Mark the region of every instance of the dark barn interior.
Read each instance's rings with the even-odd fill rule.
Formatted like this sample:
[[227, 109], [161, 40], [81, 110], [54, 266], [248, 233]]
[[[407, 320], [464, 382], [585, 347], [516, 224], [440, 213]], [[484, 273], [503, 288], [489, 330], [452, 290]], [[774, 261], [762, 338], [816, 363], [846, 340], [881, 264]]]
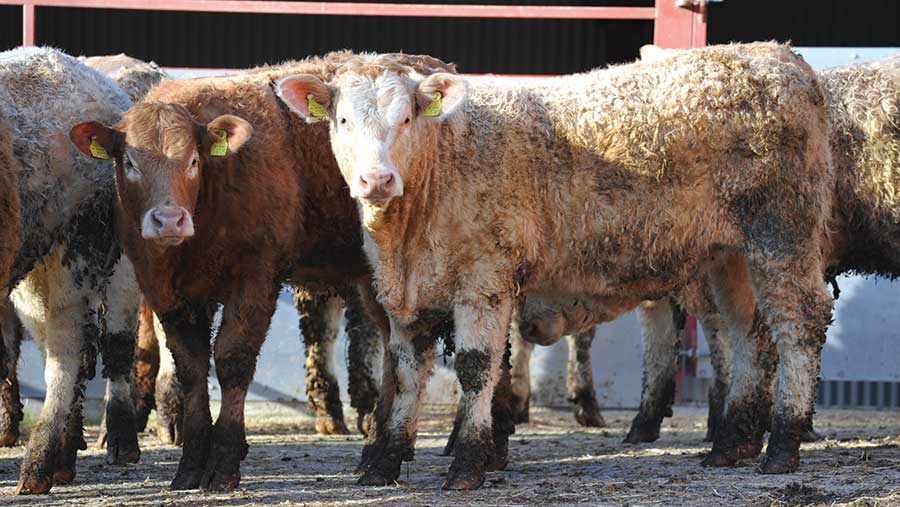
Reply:
[[[37, 43], [58, 47], [72, 54], [98, 55], [122, 52], [171, 67], [244, 68], [342, 48], [427, 53], [458, 63], [463, 73], [556, 74], [576, 72], [611, 63], [624, 62], [635, 59], [639, 47], [652, 41], [652, 21], [537, 20], [274, 15], [264, 14], [223, 14], [53, 8], [37, 9]], [[900, 46], [900, 35], [895, 26], [900, 16], [900, 3], [893, 0], [830, 1], [726, 0], [709, 4], [708, 43], [773, 39], [790, 40], [797, 46]], [[653, 0], [571, 0], [563, 3], [541, 0], [415, 0], [420, 3], [607, 5], [652, 6]], [[0, 6], [0, 48], [7, 49], [19, 45], [22, 35], [20, 6]]]

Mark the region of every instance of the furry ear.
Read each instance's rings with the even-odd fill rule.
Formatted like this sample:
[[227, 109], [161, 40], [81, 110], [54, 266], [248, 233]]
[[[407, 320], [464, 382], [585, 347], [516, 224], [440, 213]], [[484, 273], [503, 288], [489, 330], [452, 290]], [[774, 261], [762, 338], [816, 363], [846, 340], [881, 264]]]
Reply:
[[419, 83], [416, 94], [417, 103], [423, 115], [441, 121], [457, 110], [464, 101], [468, 90], [468, 82], [460, 76], [446, 73], [436, 73], [429, 76]]
[[226, 114], [216, 118], [206, 125], [205, 134], [202, 143], [204, 155], [217, 156], [223, 157], [230, 153], [237, 152], [252, 135], [254, 130], [250, 123], [239, 117]]
[[124, 147], [124, 134], [114, 129], [95, 121], [89, 121], [78, 124], [71, 129], [69, 135], [70, 139], [82, 153], [90, 157], [103, 160], [122, 155]]
[[308, 122], [326, 118], [330, 115], [332, 90], [316, 76], [309, 74], [295, 74], [281, 79], [276, 83], [275, 90], [279, 98], [293, 111]]

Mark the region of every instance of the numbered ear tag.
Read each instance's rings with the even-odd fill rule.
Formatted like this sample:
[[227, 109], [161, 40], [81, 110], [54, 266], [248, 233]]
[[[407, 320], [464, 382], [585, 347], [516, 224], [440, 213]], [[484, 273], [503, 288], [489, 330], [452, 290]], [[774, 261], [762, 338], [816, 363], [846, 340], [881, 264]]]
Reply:
[[327, 112], [325, 108], [321, 104], [317, 102], [312, 94], [307, 94], [308, 105], [308, 109], [310, 113], [313, 117], [320, 118], [327, 116]]
[[96, 141], [96, 137], [92, 136], [91, 139], [90, 150], [91, 154], [94, 158], [99, 159], [106, 160], [110, 158], [109, 155], [104, 147]]
[[228, 148], [227, 139], [227, 133], [223, 132], [221, 137], [215, 142], [211, 146], [210, 151], [210, 155], [216, 157], [223, 157], [227, 155]]
[[423, 113], [426, 117], [434, 117], [439, 116], [442, 110], [442, 94], [439, 92], [435, 92], [435, 96], [431, 103], [427, 106]]

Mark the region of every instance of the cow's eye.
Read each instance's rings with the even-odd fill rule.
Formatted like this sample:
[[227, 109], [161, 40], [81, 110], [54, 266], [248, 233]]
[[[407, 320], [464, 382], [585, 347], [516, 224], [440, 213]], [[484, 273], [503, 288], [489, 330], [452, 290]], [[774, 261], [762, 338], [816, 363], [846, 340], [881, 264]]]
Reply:
[[339, 119], [339, 124], [342, 125], [346, 125], [347, 123], [347, 119], [344, 117], [340, 118]]
[[194, 157], [191, 162], [191, 166], [194, 168], [197, 168], [199, 164], [199, 161], [197, 157]]
[[406, 117], [403, 123], [404, 124], [409, 124], [411, 120], [410, 117]]

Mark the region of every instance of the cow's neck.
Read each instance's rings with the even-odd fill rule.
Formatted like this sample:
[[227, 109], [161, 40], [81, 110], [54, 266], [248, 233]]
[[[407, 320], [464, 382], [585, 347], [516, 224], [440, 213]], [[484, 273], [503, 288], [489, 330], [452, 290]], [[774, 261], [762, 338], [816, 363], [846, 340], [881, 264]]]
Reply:
[[[386, 207], [378, 207], [360, 202], [360, 213], [366, 236], [366, 250], [374, 269], [378, 284], [379, 299], [390, 312], [402, 318], [412, 319], [416, 311], [428, 303], [420, 300], [417, 290], [416, 267], [433, 247], [426, 234], [439, 212], [438, 207], [442, 200], [440, 194], [447, 190], [435, 182], [439, 172], [446, 162], [437, 150], [424, 150], [414, 162], [418, 168], [414, 179], [404, 182], [404, 196], [393, 199]], [[436, 141], [436, 134], [431, 140]]]

